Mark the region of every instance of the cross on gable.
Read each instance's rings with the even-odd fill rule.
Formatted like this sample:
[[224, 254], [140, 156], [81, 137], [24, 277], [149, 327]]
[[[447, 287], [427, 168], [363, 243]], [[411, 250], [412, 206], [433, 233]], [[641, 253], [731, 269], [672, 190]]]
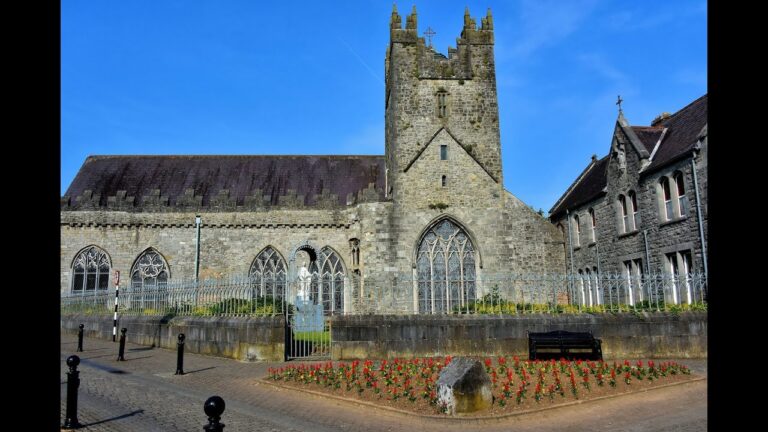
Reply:
[[432, 36], [436, 34], [431, 28], [432, 27], [428, 27], [424, 33], [424, 34], [427, 38], [429, 47], [432, 47]]
[[619, 109], [619, 112], [623, 112], [622, 111], [621, 103], [623, 102], [623, 99], [621, 99], [620, 95], [618, 95], [616, 105], [618, 105]]

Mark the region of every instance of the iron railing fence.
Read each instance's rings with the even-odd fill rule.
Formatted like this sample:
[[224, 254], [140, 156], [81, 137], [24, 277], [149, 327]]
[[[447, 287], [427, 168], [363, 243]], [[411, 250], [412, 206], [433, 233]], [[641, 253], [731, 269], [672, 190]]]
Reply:
[[361, 278], [351, 280], [349, 310], [350, 314], [491, 314], [609, 312], [632, 311], [676, 311], [705, 309], [707, 302], [707, 281], [703, 273], [676, 275], [662, 273], [633, 276], [628, 278], [625, 274], [604, 274], [597, 275], [531, 274], [484, 275], [471, 279], [456, 280], [447, 278], [439, 280], [397, 275], [389, 278]]
[[[631, 311], [675, 311], [707, 308], [707, 281], [703, 273], [676, 275], [661, 273], [628, 277], [624, 274], [602, 273], [598, 275], [529, 274], [483, 275], [477, 278], [451, 279], [429, 279], [400, 274], [384, 277], [366, 277], [338, 274], [315, 274], [303, 281], [264, 277], [259, 278], [235, 277], [199, 281], [181, 280], [150, 286], [128, 286], [119, 290], [119, 313], [123, 315], [235, 316], [273, 316], [286, 313], [292, 315], [296, 305], [304, 305], [309, 302], [323, 307], [323, 315], [346, 314], [494, 314], [608, 312]], [[115, 289], [111, 288], [62, 296], [61, 303], [62, 313], [104, 314], [114, 310]]]

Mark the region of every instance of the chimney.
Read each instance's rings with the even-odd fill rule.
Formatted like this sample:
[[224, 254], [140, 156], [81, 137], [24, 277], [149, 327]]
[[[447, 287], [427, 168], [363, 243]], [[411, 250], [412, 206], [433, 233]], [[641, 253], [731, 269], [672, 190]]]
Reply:
[[652, 127], [657, 125], [672, 116], [669, 112], [664, 112], [660, 114], [650, 123]]

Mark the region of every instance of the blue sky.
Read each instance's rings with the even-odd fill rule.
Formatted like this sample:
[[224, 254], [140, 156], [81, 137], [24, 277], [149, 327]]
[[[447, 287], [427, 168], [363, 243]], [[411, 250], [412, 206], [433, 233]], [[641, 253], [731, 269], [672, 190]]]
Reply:
[[[277, 2], [237, 1], [92, 1], [70, 0], [61, 3], [61, 193], [65, 192], [86, 157], [95, 154], [384, 154], [384, 62], [392, 0]], [[465, 5], [478, 22], [490, 6], [494, 17], [496, 45], [495, 50], [505, 188], [534, 208], [548, 210], [595, 155], [606, 155], [617, 114], [616, 97], [621, 93], [625, 115], [633, 125], [646, 125], [662, 111], [676, 112], [707, 90], [707, 1], [524, 0], [520, 1], [430, 0], [396, 3], [403, 19], [416, 3], [420, 35], [430, 26], [436, 33], [432, 45], [444, 54], [461, 32]]]

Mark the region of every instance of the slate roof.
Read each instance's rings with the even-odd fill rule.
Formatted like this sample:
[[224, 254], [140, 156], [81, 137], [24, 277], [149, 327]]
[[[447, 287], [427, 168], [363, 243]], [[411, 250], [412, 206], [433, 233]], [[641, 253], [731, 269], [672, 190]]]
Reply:
[[648, 152], [650, 154], [658, 141], [663, 131], [663, 127], [652, 127], [636, 126], [632, 126], [633, 131], [634, 131]]
[[708, 103], [708, 96], [705, 94], [668, 118], [661, 122], [661, 126], [668, 128], [667, 132], [662, 143], [654, 156], [652, 163], [644, 170], [644, 173], [651, 172], [675, 160], [692, 150], [696, 144], [698, 135], [707, 123]]
[[228, 189], [238, 205], [243, 205], [246, 196], [250, 196], [260, 188], [262, 195], [269, 196], [269, 203], [275, 206], [290, 189], [305, 197], [304, 205], [314, 205], [316, 194], [321, 194], [323, 190], [337, 195], [339, 205], [346, 205], [347, 194], [351, 192], [355, 196], [372, 183], [379, 192], [379, 200], [383, 200], [385, 156], [257, 156], [235, 155], [228, 156], [210, 155], [132, 156], [88, 156], [65, 194], [74, 205], [75, 198], [87, 190], [100, 195], [99, 206], [106, 206], [107, 197], [114, 196], [120, 191], [126, 191], [127, 196], [134, 196], [136, 209], [142, 208], [142, 198], [158, 188], [162, 196], [168, 196], [170, 206], [176, 205], [177, 199], [188, 189], [194, 189], [195, 196], [202, 196], [202, 207], [209, 206], [211, 199], [223, 189]]
[[[655, 126], [630, 126], [650, 155], [666, 127], [668, 129], [650, 163], [640, 174], [645, 175], [667, 165], [684, 156], [694, 148], [698, 140], [698, 136], [707, 123], [707, 95], [705, 94]], [[556, 219], [567, 209], [575, 208], [598, 197], [607, 184], [607, 171], [609, 156], [605, 156], [597, 162], [591, 162], [553, 207], [550, 211], [550, 218]]]
[[574, 184], [558, 202], [550, 212], [550, 216], [554, 216], [566, 210], [577, 207], [594, 199], [602, 193], [607, 184], [607, 178], [606, 173], [609, 159], [608, 155], [601, 159], [590, 163]]

